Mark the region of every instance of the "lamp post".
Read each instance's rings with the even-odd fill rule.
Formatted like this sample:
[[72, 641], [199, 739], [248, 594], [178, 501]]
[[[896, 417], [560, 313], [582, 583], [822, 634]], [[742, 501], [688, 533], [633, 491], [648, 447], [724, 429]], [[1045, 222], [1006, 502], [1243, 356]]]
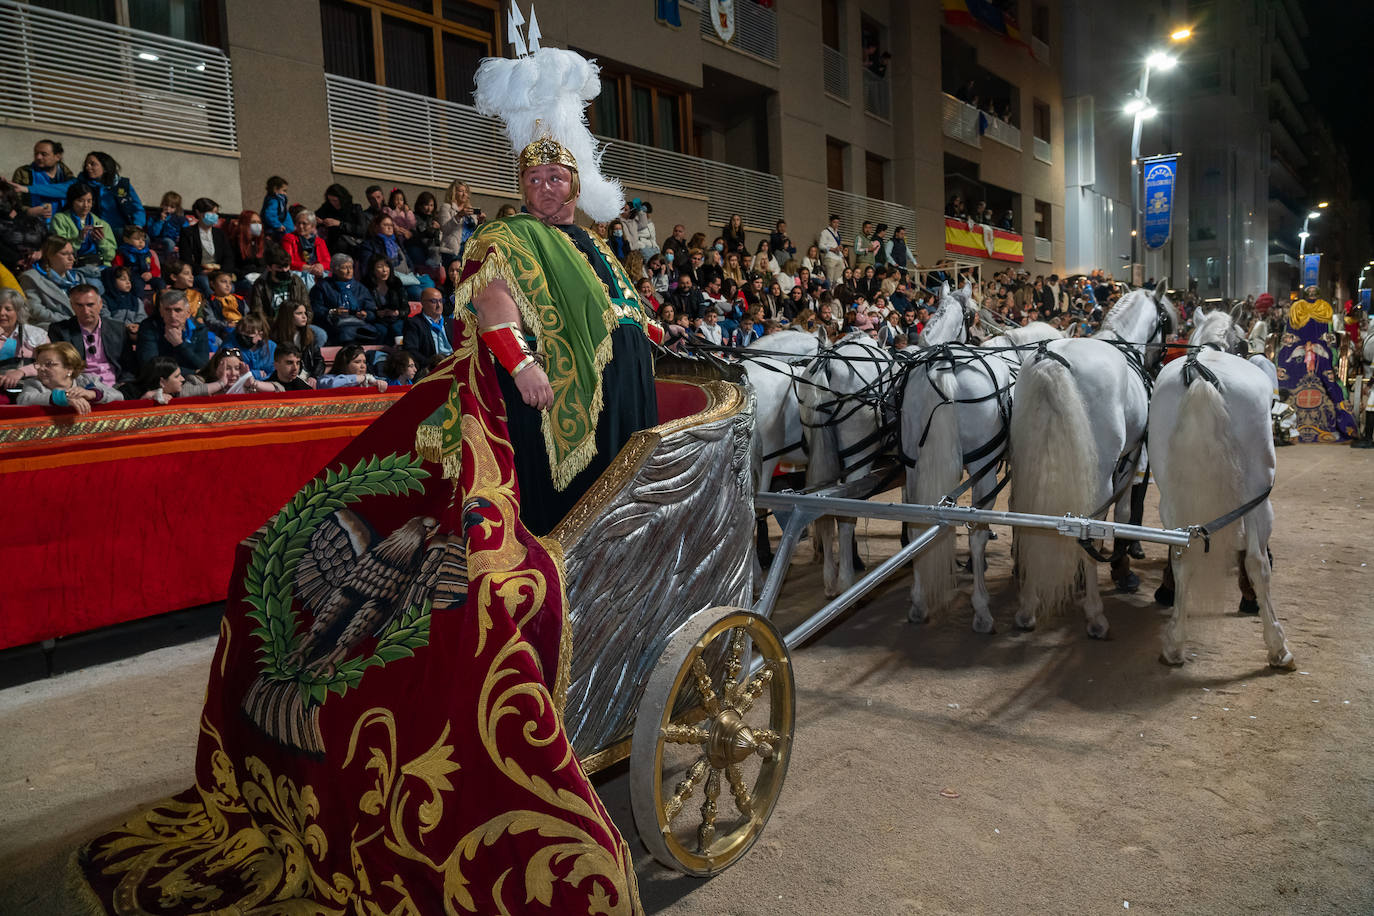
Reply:
[[1305, 252], [1306, 240], [1310, 237], [1309, 226], [1311, 220], [1319, 218], [1322, 216], [1321, 210], [1329, 207], [1329, 202], [1323, 201], [1317, 205], [1318, 209], [1310, 211], [1305, 218], [1302, 229], [1299, 234], [1300, 244], [1300, 262]]
[[[1177, 58], [1167, 52], [1156, 50], [1146, 58], [1135, 96], [1125, 105], [1125, 111], [1134, 116], [1131, 145], [1132, 209], [1131, 269], [1133, 276], [1136, 264], [1140, 263], [1143, 277], [1142, 249], [1143, 237], [1143, 218], [1141, 206], [1142, 193], [1140, 163], [1140, 143], [1144, 121], [1158, 114], [1158, 109], [1149, 102], [1148, 93], [1151, 72], [1155, 70], [1166, 71], [1177, 65]], [[1184, 41], [1192, 35], [1189, 28], [1178, 28], [1171, 33], [1170, 39], [1175, 42]]]

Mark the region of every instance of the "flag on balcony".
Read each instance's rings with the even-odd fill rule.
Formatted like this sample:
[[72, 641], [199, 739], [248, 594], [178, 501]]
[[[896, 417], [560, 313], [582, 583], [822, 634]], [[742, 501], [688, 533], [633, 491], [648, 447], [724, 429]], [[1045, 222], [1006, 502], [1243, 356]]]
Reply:
[[1029, 47], [1022, 37], [1017, 20], [1010, 14], [1005, 12], [991, 0], [942, 0], [947, 24], [985, 29], [997, 34], [1010, 41]]

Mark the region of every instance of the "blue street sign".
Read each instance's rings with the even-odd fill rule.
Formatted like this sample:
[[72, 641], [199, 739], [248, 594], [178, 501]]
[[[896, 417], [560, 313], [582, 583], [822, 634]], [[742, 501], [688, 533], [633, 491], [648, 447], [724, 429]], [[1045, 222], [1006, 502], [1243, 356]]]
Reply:
[[1302, 273], [1302, 286], [1305, 288], [1309, 286], [1315, 286], [1319, 284], [1319, 265], [1321, 254], [1304, 254], [1303, 258]]
[[1169, 239], [1171, 232], [1171, 218], [1178, 158], [1177, 153], [1171, 155], [1142, 160], [1144, 168], [1144, 240], [1147, 247], [1153, 249], [1161, 248]]

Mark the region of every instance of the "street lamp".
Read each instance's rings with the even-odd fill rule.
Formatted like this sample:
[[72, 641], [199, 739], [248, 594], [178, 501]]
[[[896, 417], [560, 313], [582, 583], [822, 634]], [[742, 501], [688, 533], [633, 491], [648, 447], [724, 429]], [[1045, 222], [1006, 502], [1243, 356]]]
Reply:
[[[1158, 110], [1148, 99], [1149, 78], [1153, 70], [1165, 72], [1177, 65], [1177, 57], [1163, 50], [1156, 50], [1146, 56], [1137, 91], [1125, 107], [1126, 113], [1134, 115], [1131, 148], [1133, 223], [1131, 254], [1131, 267], [1133, 275], [1135, 265], [1141, 262], [1140, 254], [1143, 235], [1141, 200], [1142, 195], [1140, 161], [1140, 145], [1143, 122], [1158, 115]], [[1178, 28], [1169, 37], [1176, 42], [1185, 40], [1192, 35], [1190, 28]]]
[[[1304, 221], [1302, 229], [1299, 234], [1300, 244], [1300, 248], [1299, 259], [1301, 260], [1305, 252], [1306, 241], [1310, 237], [1309, 226], [1311, 220], [1319, 218], [1323, 215], [1319, 210], [1312, 210], [1307, 215]], [[1319, 207], [1325, 206], [1325, 202], [1323, 202]]]

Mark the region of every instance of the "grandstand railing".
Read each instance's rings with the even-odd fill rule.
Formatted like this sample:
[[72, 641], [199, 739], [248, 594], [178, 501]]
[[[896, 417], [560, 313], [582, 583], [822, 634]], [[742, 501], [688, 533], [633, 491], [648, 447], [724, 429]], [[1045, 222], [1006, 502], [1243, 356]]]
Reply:
[[[733, 4], [735, 13], [735, 32], [726, 46], [745, 52], [773, 63], [778, 62], [777, 39], [777, 17], [775, 11], [750, 0], [738, 0]], [[721, 41], [713, 23], [711, 4], [708, 0], [703, 0], [701, 4], [700, 33], [712, 40]]]
[[891, 239], [893, 233], [899, 225], [907, 228], [906, 244], [913, 253], [916, 245], [915, 214], [914, 209], [892, 202], [834, 189], [827, 189], [827, 206], [829, 212], [839, 216], [841, 221], [841, 239], [846, 244], [851, 244], [866, 220], [887, 225], [886, 238]]
[[[465, 105], [326, 74], [331, 157], [335, 172], [443, 187], [459, 176], [478, 189], [516, 197], [519, 184], [510, 147], [499, 122]], [[724, 223], [734, 213], [740, 213], [748, 227], [770, 231], [782, 212], [782, 180], [777, 176], [653, 147], [610, 138], [599, 138], [604, 144], [602, 171], [637, 189], [704, 199], [710, 222]]]
[[0, 0], [0, 123], [63, 128], [86, 134], [232, 153], [238, 151], [230, 60], [220, 49], [7, 0]]
[[840, 51], [827, 45], [822, 45], [823, 55], [823, 83], [825, 91], [839, 98], [847, 100], [849, 96], [849, 70], [847, 57]]
[[942, 130], [944, 135], [975, 147], [981, 147], [981, 138], [978, 128], [980, 112], [975, 106], [969, 105], [947, 93], [943, 95]]

